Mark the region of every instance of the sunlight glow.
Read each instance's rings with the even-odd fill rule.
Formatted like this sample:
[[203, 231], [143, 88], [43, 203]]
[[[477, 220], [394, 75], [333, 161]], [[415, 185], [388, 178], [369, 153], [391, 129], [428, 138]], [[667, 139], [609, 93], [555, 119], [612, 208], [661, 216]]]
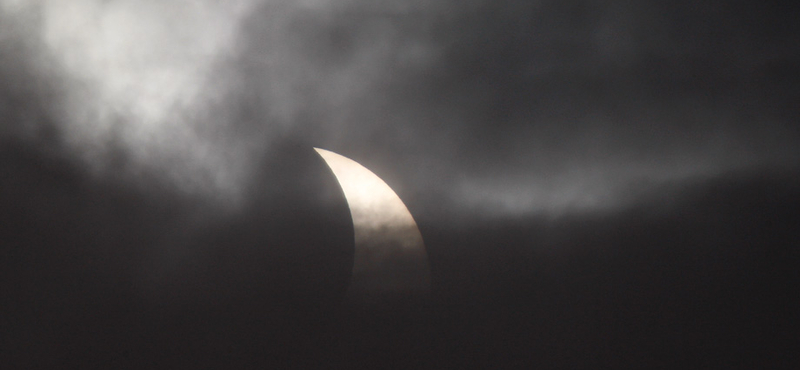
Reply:
[[349, 292], [368, 293], [379, 291], [416, 291], [427, 290], [429, 285], [429, 276], [427, 258], [422, 238], [416, 223], [407, 208], [393, 190], [375, 174], [351, 159], [323, 149], [315, 148], [329, 166], [339, 182], [349, 205], [354, 226], [355, 246], [353, 277]]

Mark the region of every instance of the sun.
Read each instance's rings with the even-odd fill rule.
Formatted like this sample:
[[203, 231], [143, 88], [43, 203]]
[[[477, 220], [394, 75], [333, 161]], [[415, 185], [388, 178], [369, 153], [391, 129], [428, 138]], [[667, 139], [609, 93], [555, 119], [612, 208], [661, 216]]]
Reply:
[[349, 290], [367, 294], [378, 291], [423, 291], [429, 289], [429, 276], [427, 256], [422, 237], [415, 221], [405, 205], [391, 188], [375, 174], [358, 163], [348, 158], [327, 150], [315, 148], [331, 169], [339, 182], [349, 206], [354, 227], [355, 247], [353, 276]]

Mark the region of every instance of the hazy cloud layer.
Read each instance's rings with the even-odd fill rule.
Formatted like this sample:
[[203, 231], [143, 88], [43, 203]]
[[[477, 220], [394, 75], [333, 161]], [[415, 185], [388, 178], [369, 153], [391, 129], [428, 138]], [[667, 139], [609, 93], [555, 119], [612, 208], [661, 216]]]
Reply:
[[[637, 4], [597, 1], [266, 1], [0, 0], [0, 292], [0, 363], [19, 368], [184, 368], [365, 367], [447, 368], [529, 367], [534, 368], [798, 368], [791, 335], [796, 311], [800, 185], [798, 166], [800, 80], [797, 11], [782, 2], [659, 1]], [[419, 300], [389, 294], [390, 304], [348, 314], [338, 307], [352, 273], [354, 232], [347, 204], [333, 175], [312, 147], [327, 148], [360, 162], [396, 190], [418, 222], [429, 260], [434, 298]]]
[[798, 135], [794, 122], [797, 74], [789, 67], [799, 59], [788, 32], [796, 28], [780, 5], [739, 4], [722, 6], [700, 3], [613, 4], [602, 2], [486, 2], [234, 1], [43, 1], [30, 3], [4, 0], [4, 44], [20, 43], [25, 52], [3, 58], [9, 76], [28, 69], [30, 77], [16, 86], [38, 83], [48, 87], [39, 107], [26, 110], [46, 110], [67, 151], [102, 176], [124, 174], [130, 180], [153, 178], [183, 192], [235, 205], [246, 201], [255, 177], [270, 171], [264, 161], [276, 141], [291, 141], [330, 149], [358, 160], [384, 177], [414, 206], [436, 200], [439, 208], [506, 214], [562, 213], [571, 209], [613, 208], [629, 200], [632, 189], [757, 166], [795, 166]]

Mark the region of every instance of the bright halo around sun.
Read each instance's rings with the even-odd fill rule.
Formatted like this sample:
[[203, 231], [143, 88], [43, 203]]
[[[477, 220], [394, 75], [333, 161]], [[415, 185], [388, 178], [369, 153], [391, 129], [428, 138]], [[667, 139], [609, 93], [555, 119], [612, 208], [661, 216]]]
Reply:
[[339, 182], [349, 206], [354, 228], [355, 246], [353, 276], [348, 291], [348, 295], [375, 295], [387, 293], [416, 293], [428, 291], [430, 286], [429, 269], [423, 240], [416, 223], [405, 205], [391, 188], [375, 174], [351, 159], [323, 149], [315, 148], [329, 166]]

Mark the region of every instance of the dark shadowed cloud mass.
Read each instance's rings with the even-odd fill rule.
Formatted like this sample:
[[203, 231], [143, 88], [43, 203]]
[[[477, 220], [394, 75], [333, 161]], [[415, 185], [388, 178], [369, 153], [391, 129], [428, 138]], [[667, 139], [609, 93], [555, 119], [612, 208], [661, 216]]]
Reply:
[[[800, 142], [798, 12], [787, 2], [657, 1], [639, 4], [602, 1], [484, 1], [238, 0], [234, 1], [0, 0], [0, 285], [6, 298], [0, 307], [0, 362], [16, 367], [178, 368], [203, 364], [221, 369], [284, 364], [344, 367], [395, 365], [406, 368], [476, 367], [791, 368], [798, 360], [790, 340], [797, 287]], [[354, 159], [380, 176], [398, 193], [418, 222], [429, 254], [435, 298], [398, 297], [385, 307], [337, 310], [352, 264], [353, 229], [339, 185], [312, 147], [325, 148]]]

